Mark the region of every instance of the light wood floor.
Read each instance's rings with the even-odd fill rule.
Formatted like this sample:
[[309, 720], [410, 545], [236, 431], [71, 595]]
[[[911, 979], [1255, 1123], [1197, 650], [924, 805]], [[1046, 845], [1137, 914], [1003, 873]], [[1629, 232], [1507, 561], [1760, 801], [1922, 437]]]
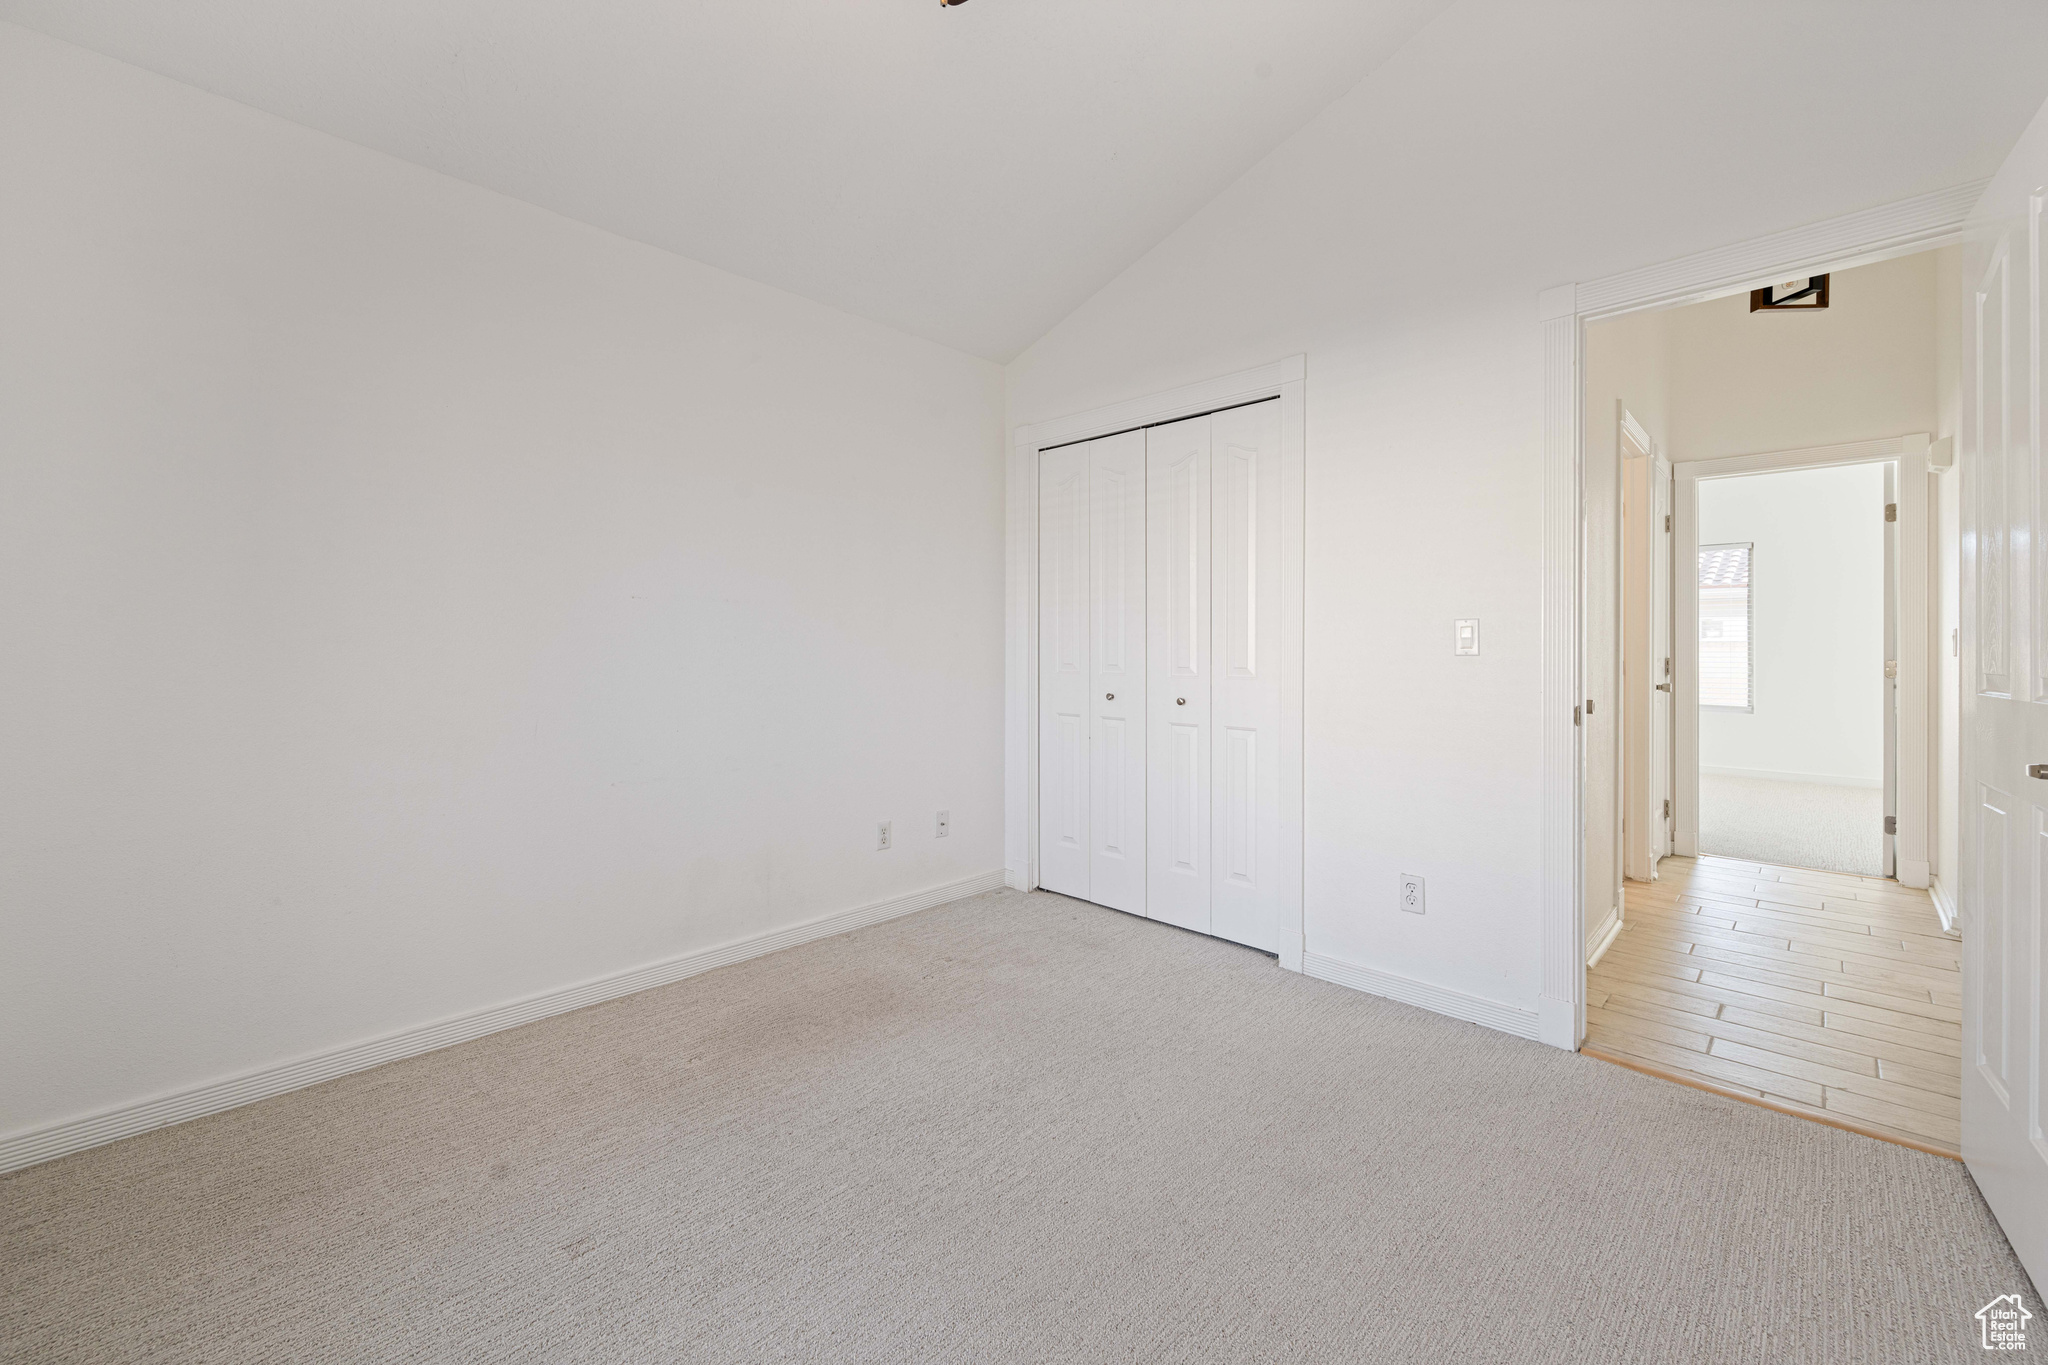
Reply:
[[1703, 857], [1663, 859], [1656, 882], [1627, 882], [1623, 929], [1588, 973], [1587, 1048], [1811, 1115], [1954, 1152], [1960, 1141], [1960, 940], [1944, 932], [1928, 895], [1889, 880]]

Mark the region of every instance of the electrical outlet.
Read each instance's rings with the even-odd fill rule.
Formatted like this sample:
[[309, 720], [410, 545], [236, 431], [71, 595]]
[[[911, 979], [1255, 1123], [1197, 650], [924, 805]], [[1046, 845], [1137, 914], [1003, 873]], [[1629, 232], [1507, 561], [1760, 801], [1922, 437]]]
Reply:
[[1426, 885], [1423, 877], [1412, 874], [1401, 874], [1399, 881], [1400, 908], [1405, 911], [1418, 914], [1426, 914]]
[[892, 822], [883, 821], [878, 825], [877, 851], [885, 851], [890, 849], [892, 845]]
[[939, 811], [936, 818], [936, 837], [941, 838], [948, 837], [950, 825], [949, 812], [945, 811]]

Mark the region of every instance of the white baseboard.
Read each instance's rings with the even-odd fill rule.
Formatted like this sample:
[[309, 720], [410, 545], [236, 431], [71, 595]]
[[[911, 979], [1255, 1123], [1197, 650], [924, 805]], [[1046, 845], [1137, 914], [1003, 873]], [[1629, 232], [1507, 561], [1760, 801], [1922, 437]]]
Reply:
[[1608, 914], [1594, 941], [1594, 946], [1587, 958], [1588, 969], [1595, 966], [1624, 927], [1621, 907], [1617, 904]]
[[1881, 789], [1883, 785], [1882, 777], [1868, 778], [1834, 775], [1700, 765], [1699, 771], [1702, 776], [1719, 776], [1768, 780], [1830, 786], [1841, 786], [1872, 789]]
[[857, 929], [1004, 886], [1005, 874], [999, 870], [874, 904], [836, 913], [790, 927], [567, 986], [511, 1002], [293, 1060], [54, 1125], [0, 1136], [0, 1174], [270, 1097], [691, 977], [706, 971]]
[[1304, 973], [1313, 977], [1532, 1040], [1538, 1038], [1538, 1013], [1314, 953], [1304, 953]]
[[1939, 875], [1930, 877], [1928, 889], [1945, 932], [1957, 932], [1957, 908], [1953, 894]]

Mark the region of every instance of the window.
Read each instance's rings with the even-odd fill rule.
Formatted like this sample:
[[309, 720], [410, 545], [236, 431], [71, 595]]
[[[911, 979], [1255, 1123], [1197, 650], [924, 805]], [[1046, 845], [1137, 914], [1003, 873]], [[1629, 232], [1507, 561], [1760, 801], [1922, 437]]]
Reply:
[[1709, 709], [1752, 711], [1753, 700], [1751, 543], [1700, 546], [1698, 554], [1699, 643], [1700, 706]]

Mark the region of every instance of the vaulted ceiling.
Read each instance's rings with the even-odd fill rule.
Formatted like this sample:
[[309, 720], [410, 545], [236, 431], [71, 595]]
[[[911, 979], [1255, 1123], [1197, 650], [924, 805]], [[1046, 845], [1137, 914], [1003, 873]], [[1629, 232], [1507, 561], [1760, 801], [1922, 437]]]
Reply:
[[1387, 57], [1444, 5], [1438, 0], [982, 0], [948, 9], [931, 0], [355, 0], [345, 4], [258, 0], [0, 0], [2, 17], [375, 149], [992, 360], [1006, 362]]

